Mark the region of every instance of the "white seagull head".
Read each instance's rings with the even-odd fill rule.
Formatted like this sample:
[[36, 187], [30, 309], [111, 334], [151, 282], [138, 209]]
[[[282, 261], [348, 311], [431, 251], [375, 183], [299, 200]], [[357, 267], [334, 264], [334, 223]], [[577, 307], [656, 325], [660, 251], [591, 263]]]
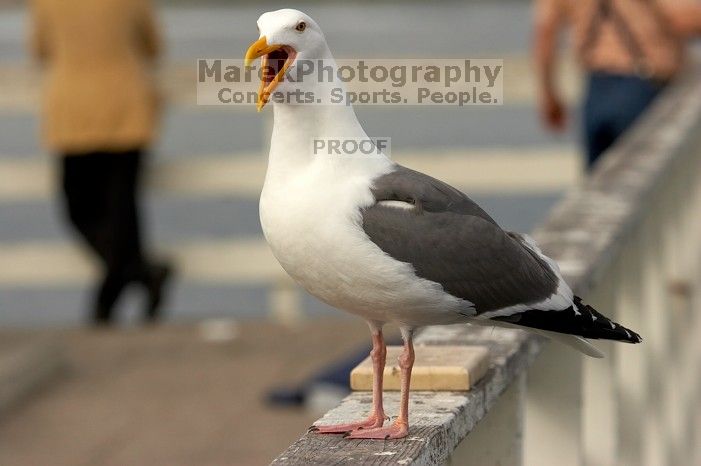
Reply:
[[291, 91], [302, 86], [298, 82], [296, 86], [284, 80], [285, 73], [290, 73], [298, 60], [330, 59], [331, 55], [323, 33], [317, 23], [303, 12], [292, 9], [282, 9], [262, 14], [257, 21], [258, 29], [260, 34], [259, 39], [250, 46], [245, 55], [245, 63], [247, 67], [257, 58], [261, 58], [262, 79], [259, 91], [258, 111], [260, 111], [268, 101], [272, 92], [277, 89], [281, 91]]

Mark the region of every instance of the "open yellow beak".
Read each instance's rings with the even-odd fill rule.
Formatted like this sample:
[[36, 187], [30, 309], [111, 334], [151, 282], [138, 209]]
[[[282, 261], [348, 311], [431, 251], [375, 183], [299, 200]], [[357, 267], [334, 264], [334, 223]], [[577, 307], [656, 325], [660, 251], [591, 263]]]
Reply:
[[[266, 36], [262, 36], [249, 47], [245, 55], [244, 66], [250, 66], [255, 59], [261, 57], [261, 82], [258, 93], [258, 98], [257, 108], [260, 112], [270, 98], [270, 95], [278, 84], [283, 78], [287, 69], [294, 59], [295, 51], [290, 47], [278, 44], [268, 45]], [[285, 61], [283, 65], [278, 68], [275, 64], [269, 64], [269, 54], [278, 51], [285, 51]]]

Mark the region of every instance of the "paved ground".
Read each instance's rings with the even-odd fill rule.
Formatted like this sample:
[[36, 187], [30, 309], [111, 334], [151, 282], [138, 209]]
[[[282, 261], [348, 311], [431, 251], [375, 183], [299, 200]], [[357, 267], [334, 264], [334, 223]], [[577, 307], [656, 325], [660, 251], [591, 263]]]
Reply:
[[225, 343], [206, 342], [195, 326], [176, 326], [145, 330], [121, 331], [65, 331], [57, 335], [58, 342], [63, 345], [69, 365], [68, 373], [32, 400], [16, 409], [0, 423], [0, 463], [4, 466], [49, 465], [55, 466], [108, 465], [234, 465], [251, 466], [268, 463], [306, 429], [317, 416], [301, 409], [270, 409], [262, 401], [262, 393], [272, 385], [297, 383], [325, 363], [369, 341], [367, 326], [356, 320], [320, 320], [294, 330], [259, 321], [243, 322], [239, 339]]

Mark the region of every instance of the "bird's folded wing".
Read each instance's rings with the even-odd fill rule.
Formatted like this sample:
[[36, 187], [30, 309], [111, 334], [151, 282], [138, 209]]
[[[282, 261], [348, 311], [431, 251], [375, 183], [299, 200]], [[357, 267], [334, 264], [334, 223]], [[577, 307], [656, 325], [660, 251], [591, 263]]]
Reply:
[[386, 253], [397, 260], [411, 264], [419, 277], [439, 283], [446, 292], [472, 303], [479, 314], [516, 305], [542, 302], [557, 292], [559, 277], [539, 255], [525, 245], [521, 236], [504, 231], [473, 201], [455, 188], [421, 173], [397, 165], [396, 170], [374, 180], [372, 190], [377, 202], [362, 211], [363, 229], [371, 240]]

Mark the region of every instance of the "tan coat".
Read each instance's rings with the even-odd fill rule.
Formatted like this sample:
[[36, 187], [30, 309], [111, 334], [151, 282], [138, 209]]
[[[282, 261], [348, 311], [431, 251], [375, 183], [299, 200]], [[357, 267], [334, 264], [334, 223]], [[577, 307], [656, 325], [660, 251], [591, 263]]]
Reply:
[[63, 153], [120, 150], [142, 147], [149, 144], [155, 136], [159, 111], [158, 98], [150, 66], [159, 53], [160, 40], [148, 0], [32, 0], [32, 19], [30, 43], [33, 54], [45, 65], [46, 71], [42, 103], [44, 140], [50, 149]]

